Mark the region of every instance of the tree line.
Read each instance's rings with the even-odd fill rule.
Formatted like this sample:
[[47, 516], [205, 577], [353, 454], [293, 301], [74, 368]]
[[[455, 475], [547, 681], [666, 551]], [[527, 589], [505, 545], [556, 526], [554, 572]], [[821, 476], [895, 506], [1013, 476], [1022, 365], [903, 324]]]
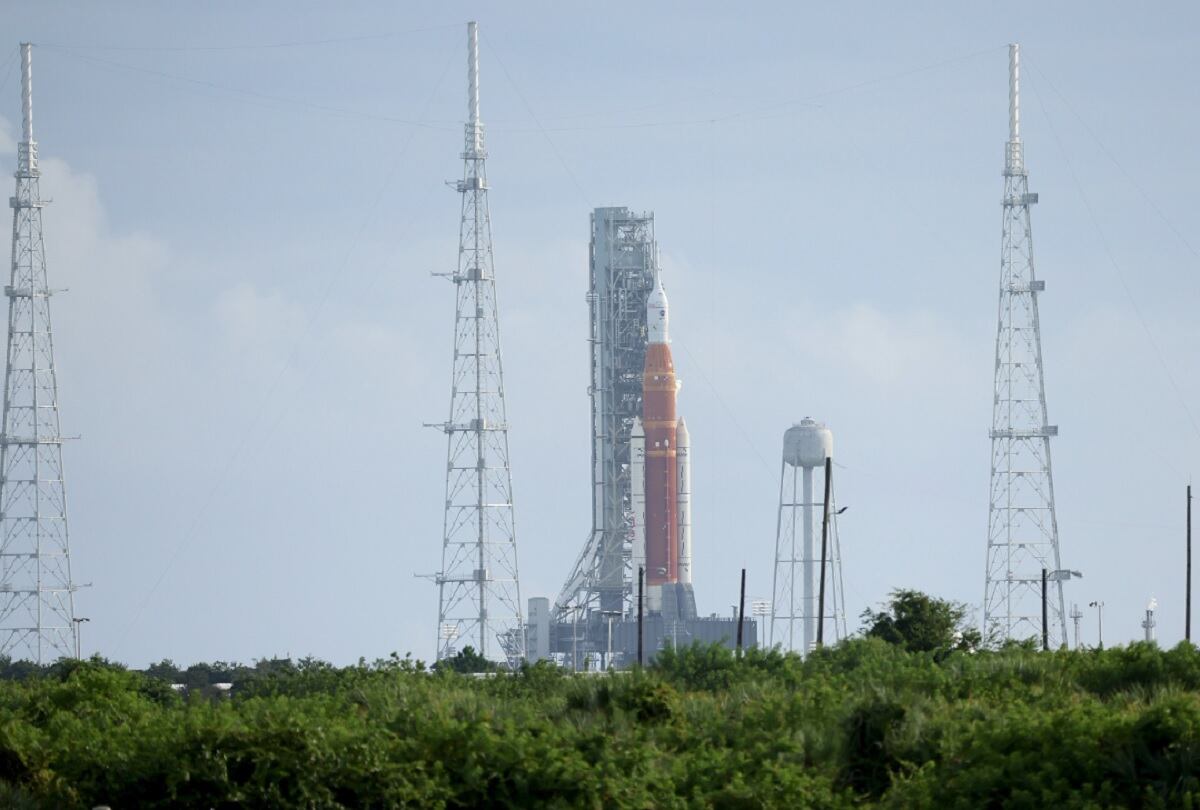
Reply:
[[1017, 644], [996, 649], [964, 635], [960, 607], [899, 591], [889, 604], [865, 617], [862, 635], [801, 657], [771, 649], [734, 652], [716, 645], [662, 651], [649, 668], [598, 676], [575, 676], [544, 662], [491, 678], [466, 677], [448, 664], [431, 671], [410, 656], [340, 667], [312, 659], [240, 670], [214, 667], [212, 677], [233, 675], [234, 689], [220, 700], [172, 689], [179, 670], [131, 671], [101, 660], [62, 662], [49, 670], [0, 681], [0, 806], [16, 808], [165, 807], [175, 808], [530, 807], [910, 808], [1195, 807], [1200, 799], [1200, 651], [1187, 643], [1168, 650], [1140, 643], [1114, 649], [1042, 652]]

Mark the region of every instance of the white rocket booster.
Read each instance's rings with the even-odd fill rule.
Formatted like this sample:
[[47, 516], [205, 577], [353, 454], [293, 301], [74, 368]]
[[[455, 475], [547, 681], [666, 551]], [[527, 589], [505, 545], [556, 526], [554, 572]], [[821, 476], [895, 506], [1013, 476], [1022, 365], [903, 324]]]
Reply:
[[682, 417], [678, 419], [676, 435], [676, 452], [678, 491], [679, 582], [686, 584], [692, 584], [692, 527], [690, 498], [691, 492], [690, 438], [685, 421]]
[[[633, 528], [632, 557], [633, 576], [636, 578], [639, 568], [644, 569], [646, 564], [645, 529], [645, 436], [640, 417], [635, 419], [631, 433], [630, 450], [630, 468], [631, 504], [634, 524]], [[634, 584], [635, 594], [637, 585], [636, 580]]]

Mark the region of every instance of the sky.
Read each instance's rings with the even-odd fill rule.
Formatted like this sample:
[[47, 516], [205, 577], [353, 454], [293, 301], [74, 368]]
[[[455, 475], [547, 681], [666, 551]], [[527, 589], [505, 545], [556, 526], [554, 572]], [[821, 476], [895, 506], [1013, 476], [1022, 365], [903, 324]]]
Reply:
[[655, 212], [684, 414], [693, 440], [695, 582], [700, 612], [728, 612], [745, 566], [750, 598], [769, 598], [783, 430], [808, 415], [833, 430], [849, 622], [900, 587], [980, 606], [984, 585], [993, 357], [1007, 109], [1007, 42], [1023, 45], [1023, 131], [1031, 189], [1041, 194], [1033, 218], [1045, 368], [1063, 565], [1085, 573], [1065, 594], [1084, 608], [1083, 642], [1095, 644], [1098, 599], [1108, 645], [1140, 637], [1144, 605], [1155, 596], [1161, 644], [1183, 638], [1184, 493], [1200, 450], [1199, 303], [1198, 8], [1188, 3], [760, 3], [415, 3], [217, 2], [208, 3], [11, 4], [0, 28], [0, 158], [13, 166], [20, 111], [16, 44], [34, 41], [34, 104], [51, 286], [70, 289], [52, 302], [64, 432], [71, 543], [84, 650], [133, 664], [311, 655], [341, 664], [398, 653], [434, 657], [438, 594], [425, 578], [439, 567], [446, 437], [422, 424], [444, 420], [449, 401], [454, 298], [441, 273], [455, 267], [460, 200], [444, 183], [460, 175], [467, 20], [480, 21], [482, 115], [486, 130], [523, 598], [556, 595], [590, 530], [587, 265], [589, 211], [609, 204]]

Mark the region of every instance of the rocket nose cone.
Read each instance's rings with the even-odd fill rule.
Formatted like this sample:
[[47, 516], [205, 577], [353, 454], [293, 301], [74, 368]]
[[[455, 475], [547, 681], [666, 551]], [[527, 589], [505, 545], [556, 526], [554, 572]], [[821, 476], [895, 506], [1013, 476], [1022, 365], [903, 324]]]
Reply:
[[668, 334], [669, 305], [660, 275], [656, 273], [654, 288], [647, 298], [646, 307], [648, 334], [648, 342], [653, 343], [669, 343]]
[[689, 435], [684, 417], [680, 417], [677, 422], [676, 432], [677, 438], [677, 444], [684, 444], [689, 437]]
[[647, 309], [662, 309], [668, 306], [667, 296], [660, 276], [656, 275], [655, 285], [647, 300]]

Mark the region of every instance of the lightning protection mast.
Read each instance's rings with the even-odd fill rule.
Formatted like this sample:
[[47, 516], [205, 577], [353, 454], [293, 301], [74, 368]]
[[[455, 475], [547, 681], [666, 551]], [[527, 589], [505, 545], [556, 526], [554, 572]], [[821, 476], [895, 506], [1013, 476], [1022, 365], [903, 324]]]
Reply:
[[0, 655], [42, 663], [79, 654], [73, 599], [75, 587], [71, 576], [56, 375], [50, 314], [50, 298], [44, 249], [37, 144], [33, 137], [31, 87], [31, 44], [21, 44], [23, 128], [17, 154], [16, 191], [9, 203], [13, 210], [12, 268], [9, 285], [5, 289], [8, 305], [7, 362], [0, 447]]
[[[999, 641], [1037, 637], [1041, 632], [1041, 578], [1043, 569], [1058, 573], [1061, 568], [1049, 440], [1058, 434], [1058, 426], [1048, 425], [1037, 297], [1046, 287], [1035, 276], [1029, 208], [1039, 200], [1036, 194], [1029, 193], [1020, 132], [1019, 99], [1019, 45], [1010, 45], [1010, 135], [1006, 148], [998, 327], [994, 373], [994, 408], [991, 432], [991, 478], [983, 628], [984, 639]], [[1053, 578], [1047, 600], [1050, 646], [1054, 649], [1067, 641], [1066, 614], [1061, 579]]]
[[514, 665], [524, 656], [525, 644], [518, 579], [517, 552], [491, 233], [487, 189], [483, 127], [480, 120], [477, 24], [471, 21], [468, 25], [468, 67], [469, 101], [465, 138], [463, 179], [455, 185], [462, 198], [458, 268], [451, 278], [456, 291], [453, 367], [449, 420], [438, 425], [448, 436], [442, 569], [435, 579], [439, 589], [438, 660], [446, 658], [468, 644], [484, 657]]

